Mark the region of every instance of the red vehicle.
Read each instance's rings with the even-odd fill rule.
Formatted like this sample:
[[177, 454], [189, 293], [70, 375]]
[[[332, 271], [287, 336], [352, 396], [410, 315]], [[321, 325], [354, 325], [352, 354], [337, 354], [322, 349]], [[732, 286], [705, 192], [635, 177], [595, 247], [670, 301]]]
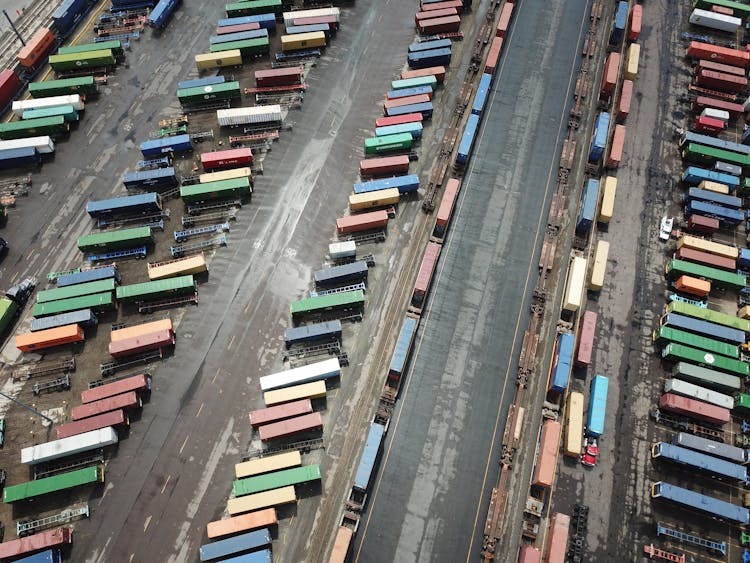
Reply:
[[304, 432], [309, 432], [322, 429], [323, 425], [321, 415], [318, 411], [307, 414], [265, 425], [259, 427], [260, 440], [267, 441], [286, 437]]
[[414, 307], [422, 308], [424, 304], [425, 298], [430, 286], [441, 250], [441, 246], [430, 241], [427, 246], [420, 266], [412, 296], [411, 302]]
[[688, 229], [695, 232], [706, 233], [713, 233], [719, 230], [719, 223], [718, 219], [703, 216], [694, 214], [688, 217]]
[[6, 542], [0, 543], [0, 559], [7, 561], [36, 552], [51, 548], [61, 547], [72, 543], [72, 538], [73, 530], [69, 527], [63, 527], [42, 532]]
[[140, 398], [136, 392], [130, 392], [98, 401], [77, 406], [71, 410], [71, 420], [76, 421], [95, 416], [111, 411], [121, 409], [125, 409], [138, 408], [142, 406]]
[[457, 9], [452, 7], [439, 10], [417, 12], [415, 15], [415, 25], [419, 26], [419, 22], [428, 19], [458, 15]]
[[0, 110], [9, 104], [14, 98], [21, 88], [21, 83], [19, 78], [13, 70], [7, 69], [0, 72]]
[[445, 232], [450, 221], [460, 187], [460, 180], [453, 178], [448, 180], [437, 214], [433, 234], [436, 238], [440, 239], [445, 236]]
[[384, 210], [375, 211], [353, 215], [337, 219], [336, 223], [338, 234], [345, 234], [370, 230], [386, 228], [388, 221], [388, 213]]
[[111, 426], [116, 427], [127, 427], [129, 424], [129, 420], [124, 410], [120, 409], [81, 420], [60, 425], [56, 428], [57, 434], [57, 438], [60, 439]]
[[302, 399], [300, 400], [291, 402], [280, 405], [252, 411], [249, 415], [251, 425], [254, 427], [271, 423], [312, 412], [312, 405], [310, 399]]
[[597, 461], [596, 457], [584, 452], [581, 456], [581, 462], [584, 466], [589, 467], [593, 467], [596, 465], [596, 461]]
[[219, 35], [249, 31], [260, 29], [260, 24], [257, 22], [251, 22], [251, 23], [232, 25], [231, 26], [219, 27], [216, 28], [216, 34]]
[[365, 176], [394, 175], [407, 174], [409, 167], [409, 159], [408, 155], [398, 155], [400, 156], [384, 157], [367, 159], [360, 161], [360, 175]]
[[485, 73], [494, 74], [495, 71], [498, 65], [499, 59], [502, 49], [504, 39], [500, 37], [496, 37], [492, 40], [485, 64]]
[[724, 130], [726, 123], [722, 120], [704, 116], [698, 116], [696, 119], [694, 129], [695, 132], [704, 133], [711, 135], [717, 135]]
[[717, 425], [722, 425], [730, 421], [730, 410], [711, 404], [670, 393], [664, 393], [660, 399], [659, 406], [663, 410], [683, 415]]
[[109, 343], [109, 353], [115, 358], [121, 358], [152, 350], [158, 349], [174, 345], [175, 341], [175, 336], [173, 332], [169, 330], [163, 330], [148, 334]]
[[442, 82], [445, 76], [446, 70], [444, 66], [437, 66], [435, 67], [431, 67], [419, 69], [407, 70], [402, 71], [400, 77], [401, 79], [405, 79], [429, 76], [434, 76], [438, 82]]
[[596, 312], [587, 310], [582, 317], [577, 352], [575, 359], [575, 364], [580, 367], [590, 365], [593, 351], [593, 345], [598, 317]]
[[[450, 33], [459, 31], [461, 21], [459, 16], [448, 16], [446, 17], [423, 20], [417, 26], [420, 34]], [[432, 4], [436, 6], [437, 4]]]
[[402, 115], [377, 118], [375, 124], [376, 127], [380, 127], [417, 122], [422, 122], [424, 118], [423, 113], [411, 113]]
[[694, 59], [703, 59], [745, 68], [750, 67], [750, 53], [738, 50], [696, 41], [691, 41], [687, 49], [687, 57]]
[[736, 271], [736, 261], [730, 258], [716, 255], [684, 247], [680, 247], [673, 256], [677, 259], [701, 264], [707, 266], [727, 270], [732, 272]]
[[40, 28], [19, 52], [17, 56], [20, 65], [25, 68], [32, 69], [36, 68], [47, 60], [47, 57], [57, 43], [55, 35], [48, 28]]
[[500, 37], [504, 38], [507, 31], [509, 27], [512, 15], [513, 8], [514, 4], [506, 2], [503, 6], [500, 16], [498, 24], [496, 30], [496, 37]]
[[619, 53], [615, 52], [611, 52], [608, 56], [605, 63], [600, 90], [600, 99], [607, 99], [613, 92], [618, 80], [621, 57]]
[[632, 81], [627, 79], [623, 81], [620, 93], [620, 98], [618, 104], [617, 114], [616, 116], [617, 122], [621, 123], [625, 121], [630, 111], [634, 86]]
[[261, 87], [272, 86], [293, 85], [301, 83], [304, 70], [303, 66], [295, 66], [291, 67], [284, 67], [272, 69], [264, 69], [253, 72], [257, 86]]
[[712, 88], [733, 93], [739, 93], [743, 91], [747, 88], [748, 82], [746, 78], [732, 74], [722, 73], [710, 70], [701, 69], [696, 75], [696, 83], [705, 87]]
[[81, 393], [82, 404], [88, 403], [103, 399], [131, 391], [144, 392], [150, 391], [151, 387], [151, 377], [149, 373], [140, 374], [86, 390]]
[[253, 162], [253, 156], [251, 148], [238, 148], [211, 152], [201, 154], [201, 163], [205, 171], [249, 165]]
[[630, 11], [629, 20], [629, 25], [628, 40], [632, 42], [637, 41], [640, 35], [642, 26], [642, 5], [638, 4], [635, 4]]

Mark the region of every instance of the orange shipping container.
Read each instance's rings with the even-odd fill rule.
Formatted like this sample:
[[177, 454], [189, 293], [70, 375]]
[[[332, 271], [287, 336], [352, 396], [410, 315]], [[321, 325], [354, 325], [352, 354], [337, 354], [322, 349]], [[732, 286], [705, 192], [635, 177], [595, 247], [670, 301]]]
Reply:
[[634, 83], [630, 80], [624, 80], [621, 88], [617, 114], [617, 121], [621, 123], [626, 119], [629, 114], [631, 106]]
[[554, 513], [551, 521], [549, 539], [547, 549], [546, 559], [547, 563], [565, 563], [570, 523], [570, 516], [560, 513]]
[[620, 54], [616, 52], [611, 52], [607, 58], [602, 77], [600, 93], [600, 99], [608, 98], [612, 93], [616, 85], [619, 73], [619, 69], [621, 60]]
[[711, 290], [711, 282], [689, 276], [683, 275], [676, 280], [675, 286], [678, 291], [680, 291], [701, 297], [705, 297], [708, 296]]
[[495, 37], [491, 43], [485, 65], [485, 73], [494, 74], [495, 71], [498, 65], [499, 59], [502, 49], [504, 39], [500, 37]]
[[275, 525], [278, 523], [277, 516], [275, 508], [268, 508], [217, 521], [211, 522], [207, 524], [207, 535], [209, 539], [214, 539], [259, 528]]
[[26, 68], [34, 68], [44, 61], [54, 45], [56, 41], [54, 34], [48, 28], [40, 28], [19, 52], [17, 56], [19, 63]]
[[331, 554], [327, 563], [345, 563], [349, 554], [353, 535], [353, 531], [351, 528], [344, 526], [340, 526], [337, 532], [334, 545]]
[[405, 79], [415, 78], [427, 76], [434, 76], [438, 82], [442, 82], [445, 76], [446, 70], [444, 66], [437, 66], [435, 67], [431, 67], [419, 69], [407, 70], [402, 71], [400, 78]]
[[116, 358], [120, 358], [173, 345], [175, 341], [173, 333], [167, 329], [155, 332], [114, 342], [109, 343], [109, 354]]
[[83, 329], [77, 324], [72, 324], [50, 329], [18, 335], [16, 338], [16, 347], [23, 352], [27, 352], [39, 350], [65, 344], [80, 342], [84, 340], [84, 336]]
[[383, 210], [375, 211], [348, 216], [337, 219], [336, 223], [337, 227], [337, 234], [343, 234], [387, 227], [388, 221], [388, 213]]
[[407, 96], [400, 98], [389, 99], [384, 102], [383, 106], [384, 112], [388, 109], [402, 106], [406, 105], [410, 105], [429, 102], [432, 99], [426, 94], [417, 94], [419, 95]]
[[459, 16], [448, 16], [446, 17], [430, 19], [420, 21], [417, 27], [420, 34], [454, 33], [459, 31], [461, 21]]
[[561, 425], [558, 421], [547, 420], [543, 426], [542, 435], [536, 467], [534, 472], [534, 476], [533, 484], [545, 488], [552, 486], [557, 465], [557, 459], [561, 435]]
[[111, 342], [114, 342], [148, 334], [164, 330], [174, 331], [172, 320], [168, 318], [162, 320], [131, 326], [122, 329], [111, 331], [110, 336]]
[[616, 168], [620, 165], [622, 158], [626, 132], [625, 126], [621, 125], [616, 125], [615, 128], [608, 158], [606, 164], [607, 168]]
[[506, 2], [503, 7], [496, 30], [496, 37], [500, 37], [504, 38], [507, 31], [509, 27], [513, 8], [513, 4]]

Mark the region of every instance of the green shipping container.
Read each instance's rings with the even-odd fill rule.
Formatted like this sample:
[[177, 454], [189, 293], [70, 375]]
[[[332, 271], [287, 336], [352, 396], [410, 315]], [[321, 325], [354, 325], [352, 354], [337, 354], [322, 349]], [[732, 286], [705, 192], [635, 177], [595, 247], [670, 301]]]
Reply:
[[672, 342], [704, 350], [735, 359], [739, 358], [739, 346], [730, 344], [670, 327], [666, 326], [661, 326], [653, 332], [653, 340], [662, 346]]
[[37, 295], [37, 302], [41, 303], [63, 299], [66, 299], [99, 293], [115, 291], [116, 283], [113, 277], [110, 279], [100, 280], [41, 291]]
[[245, 196], [251, 194], [252, 190], [249, 178], [246, 177], [242, 178], [237, 178], [184, 186], [180, 187], [180, 195], [185, 203], [192, 203], [209, 200]]
[[54, 116], [52, 117], [32, 119], [0, 123], [0, 140], [8, 140], [46, 135], [57, 135], [69, 132], [69, 125], [63, 116]]
[[269, 53], [269, 39], [265, 37], [214, 44], [210, 46], [210, 52], [213, 53], [234, 50], [239, 50], [244, 55], [260, 55]]
[[740, 2], [729, 0], [697, 0], [693, 7], [710, 11], [713, 6], [728, 8], [733, 11], [734, 16], [744, 19], [750, 18], [750, 5]]
[[433, 74], [428, 76], [411, 78], [407, 79], [401, 79], [392, 81], [390, 89], [395, 90], [425, 86], [432, 86], [434, 90], [437, 86], [437, 79]]
[[666, 274], [668, 278], [673, 279], [684, 275], [711, 280], [717, 285], [736, 289], [740, 289], [746, 286], [747, 280], [745, 275], [730, 272], [695, 263], [682, 260], [670, 260], [666, 267]]
[[291, 303], [290, 308], [292, 316], [296, 316], [335, 310], [360, 307], [364, 305], [364, 293], [361, 289], [354, 291], [349, 291], [336, 294], [325, 295], [303, 299]]
[[194, 294], [196, 290], [195, 282], [192, 275], [186, 275], [161, 280], [121, 286], [116, 289], [116, 296], [119, 301], [124, 302], [134, 302], [164, 298], [174, 296]]
[[67, 122], [78, 121], [79, 117], [78, 113], [71, 104], [53, 107], [27, 110], [23, 111], [22, 119], [25, 120], [50, 117], [62, 116]]
[[699, 366], [686, 362], [678, 362], [673, 369], [673, 375], [677, 378], [724, 393], [732, 394], [741, 391], [741, 380], [739, 377]]
[[98, 88], [93, 76], [80, 77], [39, 82], [33, 82], [29, 84], [29, 93], [34, 98], [40, 98], [71, 94], [95, 94]]
[[319, 464], [313, 465], [303, 466], [285, 470], [278, 471], [234, 481], [233, 486], [233, 490], [236, 497], [265, 491], [275, 489], [286, 486], [302, 484], [321, 479]]
[[181, 104], [190, 103], [198, 103], [212, 100], [235, 99], [241, 98], [240, 83], [235, 81], [198, 87], [182, 89], [177, 90], [177, 97]]
[[112, 291], [67, 299], [38, 303], [32, 308], [32, 316], [37, 318], [90, 308], [96, 312], [112, 310], [116, 308], [116, 304]]
[[253, 0], [249, 1], [227, 4], [225, 7], [228, 17], [232, 17], [265, 14], [270, 13], [281, 14], [283, 10], [282, 0]]
[[410, 149], [413, 141], [412, 135], [408, 133], [397, 134], [365, 139], [364, 144], [365, 154], [377, 154], [395, 151], [401, 151]]
[[71, 46], [60, 47], [57, 52], [58, 55], [64, 55], [77, 53], [81, 53], [89, 51], [107, 50], [111, 50], [116, 57], [120, 57], [124, 55], [124, 50], [121, 41], [117, 40], [112, 40], [99, 43], [94, 43]]
[[671, 343], [666, 346], [662, 352], [662, 357], [670, 361], [685, 361], [742, 377], [750, 376], [750, 365], [741, 361], [709, 353], [703, 350], [700, 350], [679, 344]]
[[746, 410], [750, 411], [750, 395], [741, 393], [735, 397], [735, 408]]
[[51, 68], [56, 71], [61, 71], [78, 69], [107, 67], [115, 65], [115, 58], [111, 50], [107, 49], [89, 51], [80, 53], [58, 54], [49, 56], [49, 63]]
[[150, 227], [136, 227], [131, 228], [108, 231], [81, 236], [78, 240], [78, 248], [83, 252], [131, 248], [147, 244], [153, 243], [153, 236]]
[[739, 317], [719, 312], [711, 309], [707, 309], [686, 303], [676, 301], [669, 304], [665, 309], [666, 313], [677, 313], [730, 327], [745, 332], [750, 332], [750, 320], [743, 319]]
[[104, 470], [99, 465], [85, 468], [31, 481], [17, 485], [5, 487], [3, 493], [4, 503], [12, 503], [22, 500], [31, 499], [42, 495], [65, 490], [92, 483], [103, 482], [104, 478]]
[[693, 143], [689, 143], [683, 150], [682, 155], [684, 159], [694, 162], [714, 162], [718, 160], [745, 167], [750, 166], [750, 156], [741, 154], [726, 150]]
[[18, 306], [16, 302], [7, 298], [0, 298], [0, 334], [4, 333], [13, 321], [18, 310]]

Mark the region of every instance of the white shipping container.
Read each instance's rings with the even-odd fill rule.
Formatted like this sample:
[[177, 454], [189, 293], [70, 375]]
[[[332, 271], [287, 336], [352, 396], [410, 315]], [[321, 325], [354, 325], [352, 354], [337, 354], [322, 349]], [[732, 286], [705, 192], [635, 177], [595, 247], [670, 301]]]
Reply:
[[26, 110], [51, 108], [66, 105], [72, 105], [76, 111], [81, 111], [85, 109], [85, 105], [79, 94], [70, 95], [56, 96], [37, 99], [31, 99], [18, 101], [14, 101], [12, 105], [12, 111], [16, 116], [21, 117]]
[[334, 260], [350, 257], [356, 257], [356, 241], [347, 241], [345, 242], [329, 243], [329, 257]]
[[574, 257], [570, 264], [565, 292], [563, 300], [563, 309], [570, 312], [576, 312], [582, 304], [582, 300], [587, 268], [587, 260], [581, 257]]
[[55, 148], [54, 141], [48, 136], [39, 136], [35, 137], [31, 137], [4, 141], [0, 141], [0, 150], [24, 148], [29, 147], [36, 148], [40, 154], [48, 154], [54, 152]]
[[307, 365], [266, 376], [260, 377], [260, 384], [263, 392], [326, 379], [340, 375], [340, 366], [338, 358], [331, 359]]
[[247, 107], [217, 110], [217, 119], [220, 126], [229, 126], [260, 123], [279, 122], [282, 120], [281, 109], [281, 105], [267, 105], [265, 106]]
[[725, 122], [725, 125], [729, 121], [730, 117], [729, 112], [725, 110], [720, 110], [712, 108], [704, 108], [702, 112], [701, 111], [701, 116], [708, 117], [721, 120]]
[[65, 438], [28, 447], [21, 450], [21, 462], [28, 465], [32, 465], [57, 459], [117, 444], [118, 438], [116, 431], [111, 427], [104, 428]]
[[690, 16], [689, 21], [691, 24], [710, 28], [731, 33], [735, 33], [742, 24], [742, 19], [735, 17], [699, 9], [694, 9]]
[[340, 21], [340, 8], [332, 7], [330, 8], [325, 8], [302, 10], [288, 12], [284, 12], [283, 15], [284, 22], [286, 27], [293, 25], [293, 20], [303, 18], [319, 17], [334, 16], [337, 23]]
[[677, 379], [668, 379], [664, 385], [665, 392], [671, 392], [675, 394], [702, 401], [727, 409], [732, 409], [734, 405], [733, 397], [711, 390]]

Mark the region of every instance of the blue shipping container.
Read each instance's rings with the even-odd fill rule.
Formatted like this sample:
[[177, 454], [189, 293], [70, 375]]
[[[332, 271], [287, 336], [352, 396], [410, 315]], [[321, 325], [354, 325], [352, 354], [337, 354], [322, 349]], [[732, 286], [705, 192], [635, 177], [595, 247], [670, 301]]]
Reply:
[[147, 141], [140, 144], [140, 149], [144, 157], [151, 157], [160, 155], [171, 152], [176, 152], [191, 151], [193, 148], [191, 139], [189, 134], [184, 134]]
[[718, 339], [730, 343], [739, 345], [744, 344], [746, 339], [744, 331], [702, 320], [675, 313], [668, 313], [662, 319], [662, 325], [680, 329], [710, 338]]
[[608, 378], [601, 375], [597, 375], [592, 379], [590, 394], [590, 401], [587, 419], [587, 434], [594, 437], [598, 437], [602, 435], [604, 431], [607, 395], [608, 391]]
[[715, 218], [719, 220], [722, 225], [735, 226], [741, 223], [744, 219], [744, 212], [741, 210], [727, 208], [722, 206], [702, 201], [694, 200], [690, 200], [685, 207], [686, 216], [697, 212], [697, 214]]
[[151, 12], [148, 17], [148, 23], [150, 27], [158, 29], [165, 29], [171, 15], [181, 0], [159, 0], [159, 1]]
[[215, 36], [211, 36], [209, 41], [211, 45], [228, 42], [245, 40], [263, 37], [268, 37], [268, 29], [259, 29], [257, 30], [253, 30], [228, 34], [219, 35]]
[[355, 477], [353, 488], [365, 493], [368, 489], [372, 474], [380, 452], [385, 431], [385, 427], [381, 424], [377, 423], [372, 423]]
[[223, 27], [242, 24], [253, 23], [258, 23], [262, 29], [275, 30], [276, 26], [276, 19], [275, 14], [270, 13], [268, 14], [263, 14], [257, 15], [228, 18], [218, 20], [218, 26]]
[[215, 541], [200, 547], [200, 561], [209, 561], [255, 549], [265, 546], [271, 543], [271, 537], [268, 528], [263, 528], [258, 530], [234, 536], [224, 540]]
[[151, 192], [142, 194], [88, 202], [86, 208], [87, 213], [93, 218], [106, 217], [118, 214], [129, 213], [134, 213], [157, 212], [162, 210], [161, 197], [156, 193]]
[[742, 207], [742, 200], [736, 197], [707, 190], [700, 189], [692, 186], [688, 191], [687, 198], [692, 199], [711, 202], [716, 204], [739, 209]]
[[189, 88], [206, 86], [211, 85], [225, 83], [225, 76], [212, 76], [214, 77], [209, 77], [189, 80], [180, 82], [178, 84], [178, 89], [185, 89]]
[[580, 234], [587, 234], [591, 227], [595, 218], [600, 184], [598, 180], [590, 179], [586, 183], [582, 194], [576, 227], [576, 231]]
[[121, 281], [121, 277], [118, 269], [114, 266], [108, 266], [100, 268], [96, 268], [58, 277], [56, 282], [58, 288], [101, 280], [114, 278], [118, 285]]
[[270, 549], [264, 549], [262, 550], [249, 553], [227, 559], [223, 559], [221, 563], [272, 563], [272, 555]]
[[314, 283], [318, 286], [327, 286], [341, 284], [345, 282], [355, 282], [366, 281], [369, 269], [366, 261], [356, 261], [350, 263], [334, 266], [316, 271], [313, 274]]
[[331, 31], [329, 24], [322, 23], [320, 24], [296, 25], [287, 26], [285, 29], [286, 34], [296, 34], [305, 33], [320, 32], [322, 31], [325, 35], [326, 39], [330, 39]]
[[171, 188], [181, 185], [173, 167], [166, 167], [140, 171], [124, 173], [122, 180], [126, 189], [150, 189]]
[[691, 132], [686, 132], [682, 137], [679, 144], [680, 147], [692, 142], [746, 155], [750, 155], [750, 147], [742, 144], [724, 140], [714, 137]]
[[285, 344], [287, 348], [297, 344], [318, 340], [331, 339], [340, 339], [342, 332], [342, 326], [339, 320], [330, 321], [286, 329], [284, 334]]
[[0, 150], [0, 169], [9, 169], [33, 166], [38, 166], [41, 162], [41, 157], [35, 147], [25, 147], [21, 148], [17, 148]]
[[492, 79], [492, 75], [486, 73], [482, 75], [474, 100], [471, 112], [478, 115], [481, 115], [490, 91]]
[[655, 459], [664, 459], [713, 474], [719, 477], [744, 482], [747, 480], [747, 469], [741, 465], [709, 455], [665, 442], [659, 442], [652, 447], [652, 457]]
[[71, 30], [84, 14], [88, 5], [87, 0], [64, 0], [53, 14], [52, 19], [58, 32], [64, 36]]
[[474, 142], [478, 132], [479, 120], [479, 116], [475, 114], [471, 114], [468, 118], [466, 126], [464, 130], [457, 154], [456, 161], [458, 164], [465, 165], [468, 161], [470, 157]]
[[750, 524], [750, 511], [743, 507], [664, 482], [660, 481], [652, 484], [652, 498], [662, 498], [698, 511], [704, 512], [722, 519], [746, 525]]
[[375, 134], [377, 137], [403, 133], [407, 133], [411, 134], [413, 139], [421, 138], [423, 129], [422, 122], [414, 122], [408, 123], [375, 128]]
[[78, 324], [85, 328], [95, 326], [98, 322], [97, 317], [91, 309], [84, 309], [45, 317], [31, 319], [30, 332], [49, 329], [72, 324]]
[[750, 270], [750, 249], [746, 248], [741, 248], [737, 264], [739, 268], [746, 270]]
[[449, 39], [439, 39], [437, 40], [428, 41], [420, 42], [416, 42], [409, 45], [408, 50], [409, 53], [429, 50], [440, 49], [445, 49], [443, 48], [451, 49], [452, 45], [452, 41]]
[[431, 86], [419, 86], [417, 87], [407, 88], [403, 89], [391, 90], [387, 93], [387, 99], [394, 99], [416, 95], [427, 94], [432, 94], [433, 90]]
[[696, 185], [705, 180], [712, 181], [728, 185], [732, 192], [740, 185], [740, 179], [735, 176], [694, 166], [689, 166], [684, 171], [682, 175], [682, 181], [689, 185]]
[[19, 559], [15, 559], [16, 563], [61, 563], [63, 560], [61, 550], [57, 548], [53, 548]]
[[405, 317], [395, 346], [390, 365], [389, 372], [389, 376], [397, 379], [402, 376], [409, 356], [410, 351], [417, 329], [417, 320], [411, 317]]
[[550, 383], [550, 390], [559, 393], [564, 392], [567, 387], [571, 371], [575, 340], [575, 336], [570, 333], [563, 333], [558, 336], [557, 353]]
[[613, 24], [612, 31], [610, 35], [609, 43], [613, 45], [619, 45], [622, 40], [627, 23], [629, 7], [628, 2], [624, 1], [619, 1]]
[[449, 65], [451, 58], [451, 49], [442, 48], [444, 49], [436, 49], [425, 51], [421, 51], [410, 53], [409, 52], [407, 61], [410, 68], [425, 68], [435, 66], [445, 66]]
[[589, 156], [589, 162], [593, 163], [598, 162], [601, 158], [606, 145], [608, 132], [610, 121], [610, 114], [606, 112], [600, 112], [597, 118], [592, 138], [592, 141]]
[[389, 117], [414, 113], [421, 113], [424, 119], [428, 119], [432, 116], [433, 110], [433, 106], [432, 102], [425, 102], [421, 103], [399, 106], [386, 109], [386, 115]]
[[400, 193], [414, 192], [418, 190], [420, 185], [419, 175], [414, 174], [409, 175], [386, 178], [359, 183], [354, 183], [353, 188], [355, 193], [365, 193], [393, 188], [398, 188]]

